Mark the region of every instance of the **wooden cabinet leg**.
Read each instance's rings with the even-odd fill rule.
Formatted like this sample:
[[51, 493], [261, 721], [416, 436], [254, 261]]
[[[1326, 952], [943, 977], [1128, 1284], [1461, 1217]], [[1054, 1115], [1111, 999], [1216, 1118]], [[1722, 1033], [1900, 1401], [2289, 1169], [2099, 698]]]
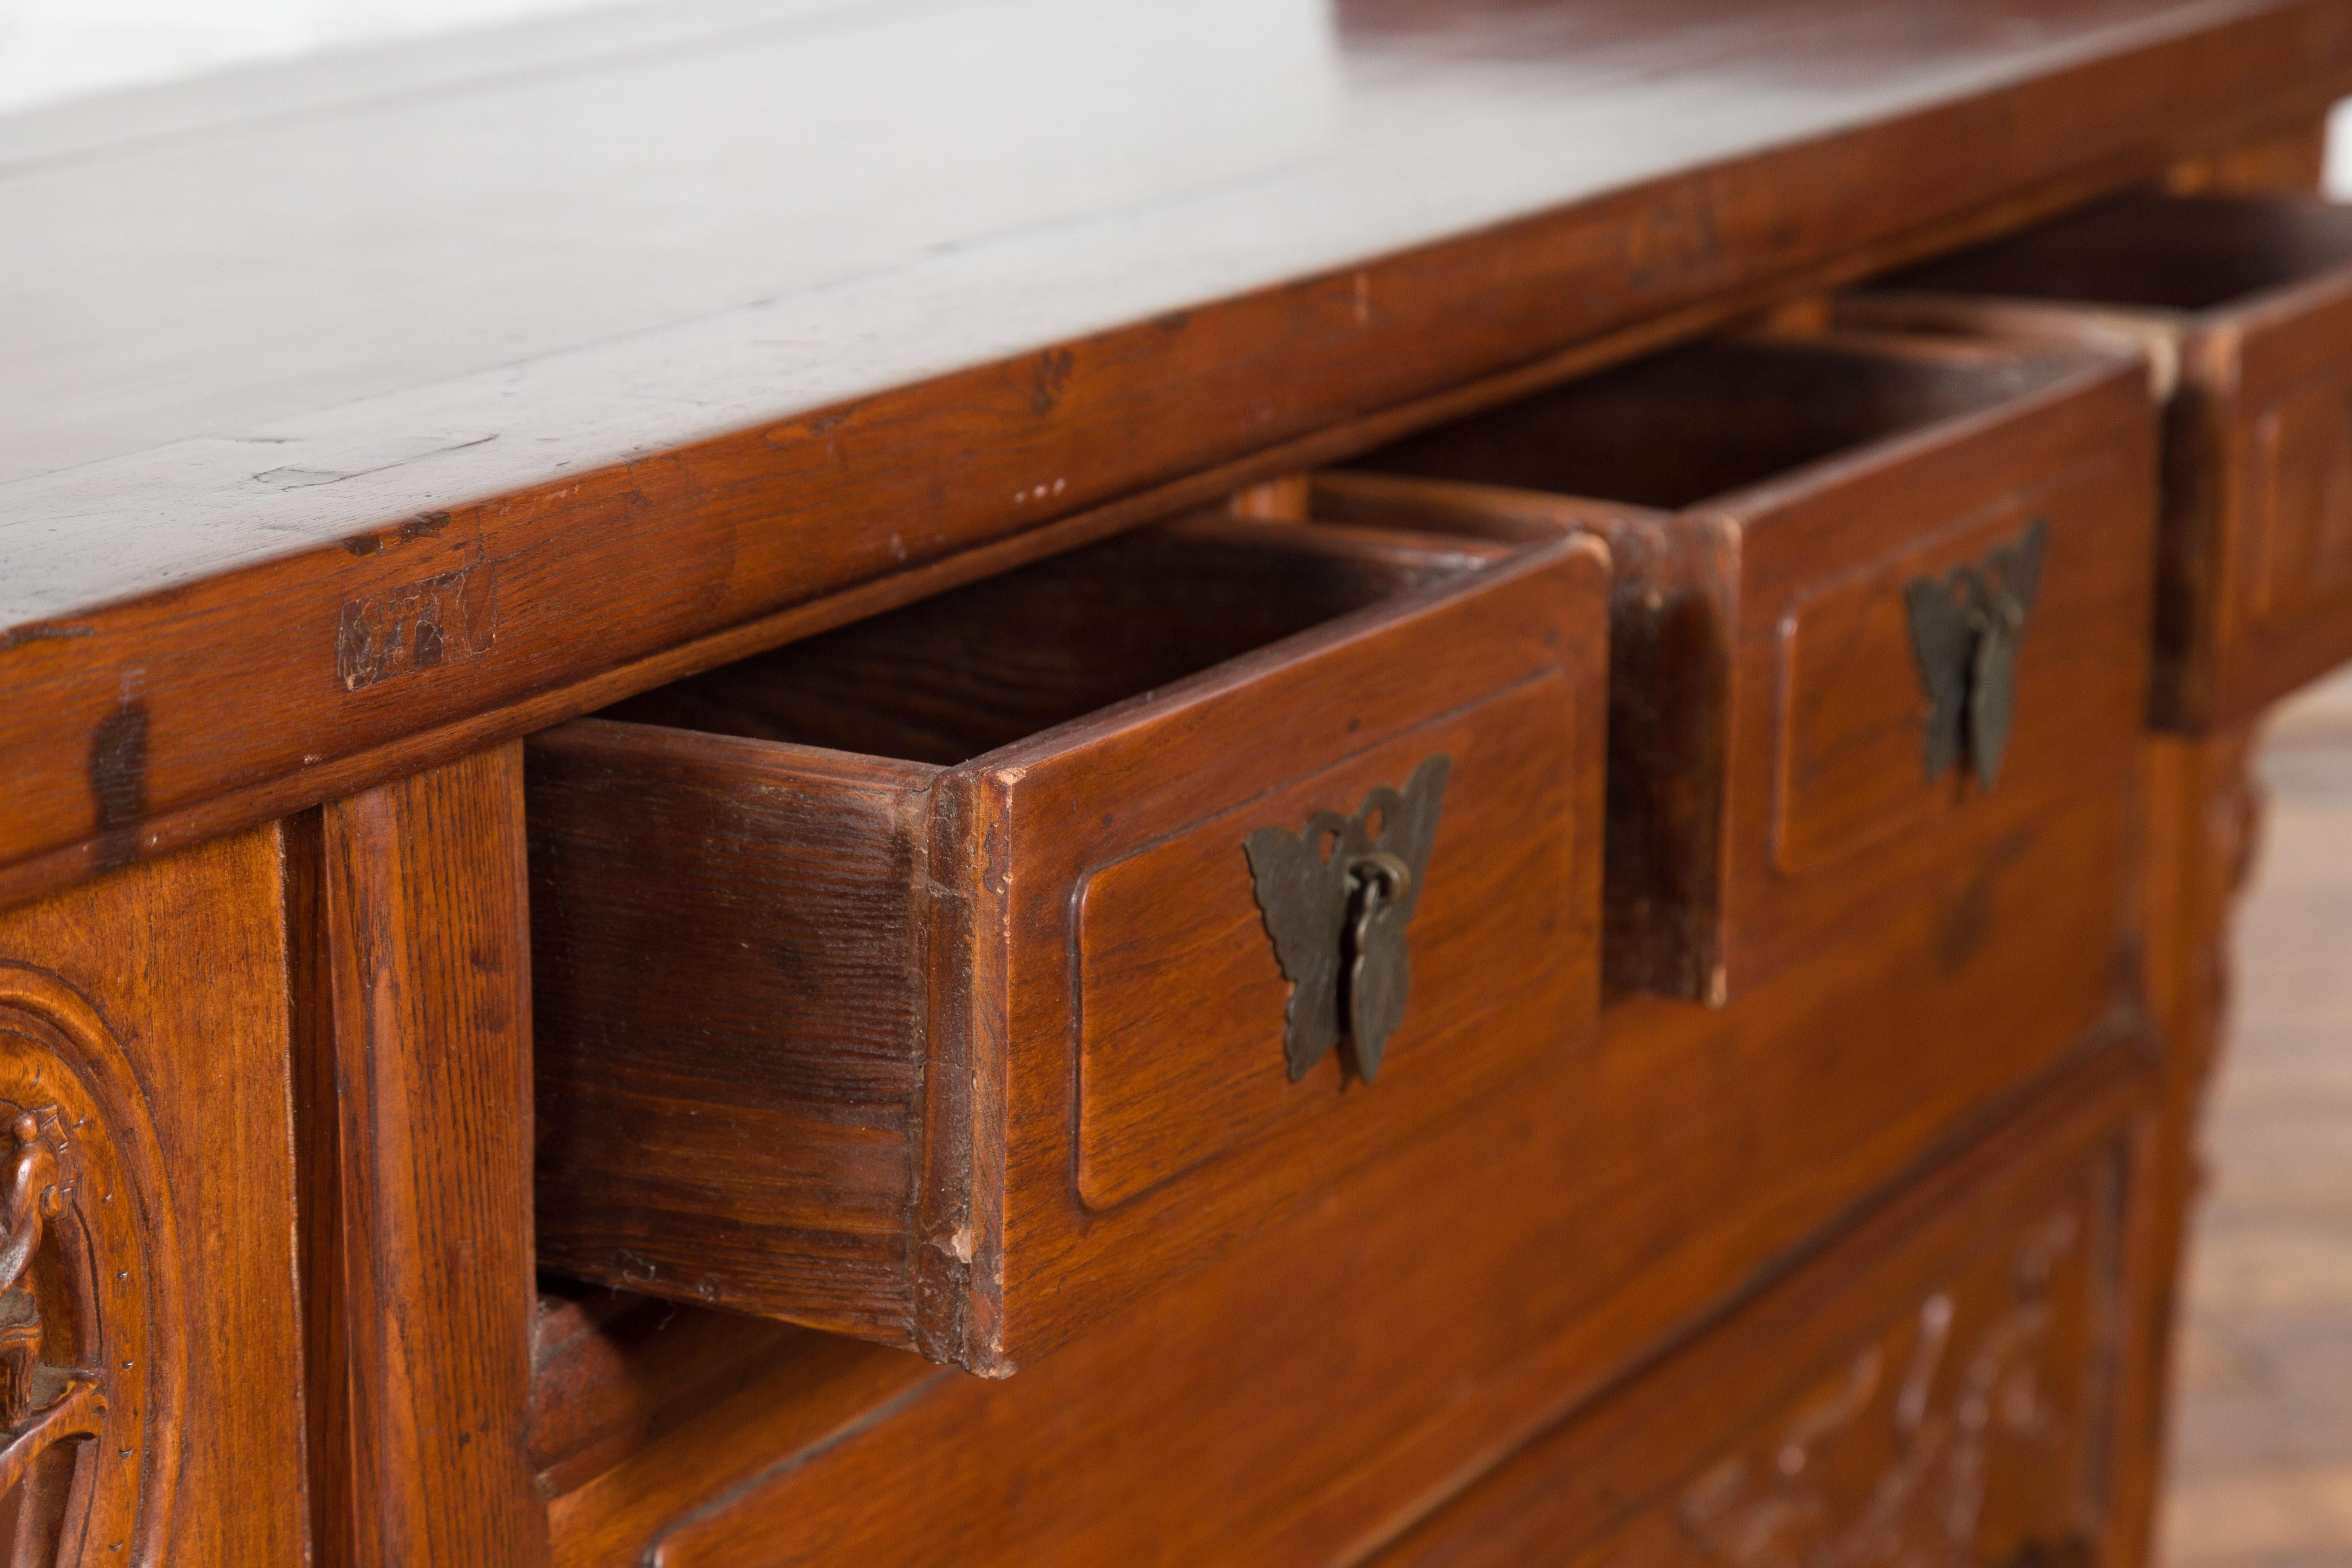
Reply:
[[530, 998], [520, 748], [510, 744], [320, 808], [297, 833], [297, 859], [309, 862], [290, 901], [305, 956], [297, 983], [302, 1073], [313, 1501], [318, 1562], [336, 1568], [529, 1564], [546, 1562], [545, 1512], [530, 1477], [524, 1445], [532, 1276]]
[[2145, 975], [2147, 1004], [2163, 1050], [2158, 1107], [2143, 1137], [2140, 1181], [2130, 1219], [2130, 1322], [2118, 1388], [2116, 1481], [2109, 1568], [2136, 1568], [2151, 1561], [2167, 1451], [2168, 1391], [2186, 1229], [2199, 1176], [2196, 1145], [2199, 1115], [2220, 1054], [2225, 1024], [2230, 910], [2251, 865], [2262, 811], [2252, 773], [2254, 731], [2242, 730], [2200, 738], [2156, 738], [2147, 743], [2143, 772], [2147, 839]]

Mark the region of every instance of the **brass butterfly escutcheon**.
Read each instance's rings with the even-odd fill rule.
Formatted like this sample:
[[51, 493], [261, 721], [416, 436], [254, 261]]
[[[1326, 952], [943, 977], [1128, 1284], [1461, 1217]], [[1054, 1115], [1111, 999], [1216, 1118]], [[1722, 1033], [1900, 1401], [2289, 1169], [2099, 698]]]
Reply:
[[1406, 932], [1422, 892], [1452, 762], [1442, 752], [1421, 762], [1402, 789], [1375, 786], [1352, 817], [1329, 810], [1317, 811], [1300, 833], [1274, 826], [1255, 830], [1244, 844], [1258, 903], [1282, 971], [1294, 987], [1286, 1009], [1285, 1052], [1290, 1080], [1298, 1080], [1345, 1038], [1357, 1075], [1369, 1084], [1378, 1076], [1386, 1042], [1402, 1020], [1410, 980]]
[[1967, 757], [1982, 788], [1994, 787], [2014, 724], [2016, 658], [2035, 598], [2050, 524], [2038, 519], [2015, 542], [1991, 550], [1981, 563], [1958, 565], [1942, 576], [1913, 579], [1904, 588], [1915, 659], [1930, 704], [1924, 742], [1925, 767], [1932, 783]]

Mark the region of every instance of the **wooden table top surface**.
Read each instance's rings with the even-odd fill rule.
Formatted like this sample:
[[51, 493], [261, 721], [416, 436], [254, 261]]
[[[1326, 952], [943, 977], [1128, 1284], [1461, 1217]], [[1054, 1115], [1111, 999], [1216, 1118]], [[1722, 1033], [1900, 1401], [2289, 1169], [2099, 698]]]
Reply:
[[[2021, 200], [2075, 200], [2352, 89], [2349, 0], [705, 0], [571, 16], [505, 30], [258, 68], [0, 118], [0, 689], [13, 805], [0, 815], [0, 897], [109, 862], [92, 845], [137, 817], [136, 854], [306, 803], [424, 757], [385, 750], [431, 730], [440, 754], [555, 719], [670, 671], [643, 661], [691, 645], [699, 663], [792, 632], [774, 617], [887, 578], [980, 569], [990, 547], [1149, 492], [1167, 510], [1178, 479], [1335, 455], [1328, 434], [1484, 378], [1565, 374], [1561, 356], [1613, 332], [1695, 331], [1689, 311], [1767, 301], [1820, 269]], [[348, 658], [352, 626], [410, 614], [437, 593], [482, 617], [462, 661], [377, 685]], [[94, 736], [138, 706], [141, 785], [108, 808], [91, 773]]]
[[2266, 7], [2242, 0], [2057, 0], [1993, 5], [1848, 0], [1685, 0], [1574, 5], [1240, 0], [918, 0], [786, 4], [629, 8], [492, 35], [267, 69], [0, 121], [0, 227], [9, 342], [0, 370], [0, 626], [65, 615], [398, 519], [790, 416], [1953, 100]]

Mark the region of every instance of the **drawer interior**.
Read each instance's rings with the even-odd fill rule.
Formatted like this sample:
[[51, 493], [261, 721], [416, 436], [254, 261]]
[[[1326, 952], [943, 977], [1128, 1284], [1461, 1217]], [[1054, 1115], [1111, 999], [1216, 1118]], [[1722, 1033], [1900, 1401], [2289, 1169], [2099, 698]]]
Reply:
[[1879, 286], [1896, 289], [2087, 303], [2182, 312], [2211, 310], [2290, 285], [2352, 262], [2352, 209], [2315, 201], [2257, 197], [2136, 195], [2095, 205], [2035, 228], [1894, 275]]
[[1447, 582], [1506, 554], [1499, 545], [1374, 530], [1309, 527], [1202, 516], [1136, 531], [634, 697], [604, 711], [609, 718], [952, 766], [1403, 593]]
[[1425, 478], [1477, 482], [1667, 510], [1690, 506], [1915, 429], [1991, 407], [2057, 379], [2068, 366], [1966, 342], [1843, 333], [1812, 338], [1748, 338], [1710, 341], [1665, 353], [1391, 445], [1359, 460], [1361, 467]]

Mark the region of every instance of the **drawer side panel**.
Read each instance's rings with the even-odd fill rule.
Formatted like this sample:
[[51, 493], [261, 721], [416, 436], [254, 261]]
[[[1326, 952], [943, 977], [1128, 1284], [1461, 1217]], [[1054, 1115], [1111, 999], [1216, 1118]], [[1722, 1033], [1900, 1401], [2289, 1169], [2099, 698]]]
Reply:
[[741, 1308], [893, 1343], [908, 1339], [907, 1236], [923, 1024], [922, 937], [914, 892], [923, 873], [924, 770], [646, 727], [583, 721], [532, 743], [529, 780], [538, 1053], [540, 1253], [546, 1268], [636, 1289]]

